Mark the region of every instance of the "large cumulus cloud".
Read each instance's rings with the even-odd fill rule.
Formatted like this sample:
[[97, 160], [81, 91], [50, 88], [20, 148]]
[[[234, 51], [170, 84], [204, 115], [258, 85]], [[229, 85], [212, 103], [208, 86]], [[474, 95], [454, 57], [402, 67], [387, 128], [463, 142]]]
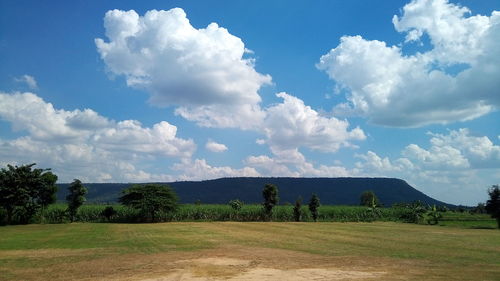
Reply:
[[317, 65], [319, 69], [324, 70], [338, 85], [346, 90], [348, 103], [337, 105], [335, 111], [364, 116], [374, 123], [382, 125], [400, 127], [415, 127], [437, 123], [446, 123], [473, 119], [498, 109], [500, 105], [500, 46], [500, 12], [495, 11], [489, 16], [476, 15], [472, 16], [467, 8], [452, 4], [445, 0], [415, 0], [405, 6], [401, 17], [394, 16], [393, 22], [397, 31], [406, 33], [405, 44], [420, 42], [423, 35], [427, 33], [432, 49], [411, 55], [405, 55], [401, 46], [388, 46], [385, 42], [377, 40], [367, 40], [359, 36], [343, 36], [340, 44], [322, 57]]
[[140, 17], [135, 11], [112, 10], [107, 12], [104, 19], [107, 41], [100, 39], [95, 40], [98, 51], [110, 71], [116, 75], [124, 75], [129, 86], [146, 90], [150, 95], [150, 102], [159, 106], [177, 105], [176, 113], [203, 126], [212, 127], [238, 127], [246, 129], [253, 127], [264, 116], [259, 105], [261, 99], [257, 91], [264, 85], [271, 82], [271, 77], [257, 72], [254, 67], [254, 60], [244, 57], [246, 51], [245, 46], [241, 39], [231, 34], [224, 28], [212, 23], [205, 28], [198, 29], [192, 26], [181, 8], [175, 8], [167, 11], [150, 10]]

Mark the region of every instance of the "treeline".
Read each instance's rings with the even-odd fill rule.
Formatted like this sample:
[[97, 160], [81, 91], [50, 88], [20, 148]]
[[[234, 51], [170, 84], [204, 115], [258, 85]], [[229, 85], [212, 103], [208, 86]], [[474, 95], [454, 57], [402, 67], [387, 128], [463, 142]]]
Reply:
[[[265, 184], [261, 192], [262, 204], [247, 204], [237, 199], [230, 200], [227, 204], [180, 204], [177, 194], [168, 185], [156, 184], [136, 184], [122, 190], [119, 200], [121, 204], [105, 205], [84, 205], [87, 190], [80, 180], [76, 179], [67, 187], [66, 204], [53, 204], [55, 200], [57, 176], [48, 169], [33, 168], [34, 164], [17, 167], [9, 165], [0, 171], [0, 224], [35, 223], [94, 222], [114, 222], [131, 223], [154, 222], [189, 221], [325, 221], [352, 222], [395, 221], [419, 223], [437, 224], [447, 210], [445, 206], [438, 207], [427, 205], [421, 202], [394, 204], [389, 208], [384, 208], [373, 191], [364, 191], [359, 198], [360, 206], [322, 206], [317, 194], [312, 193], [306, 203], [301, 197], [297, 197], [295, 204], [278, 205], [280, 200], [278, 186], [271, 184]], [[496, 219], [500, 229], [500, 189], [497, 184], [488, 191], [490, 198], [484, 206], [486, 212]]]
[[[274, 208], [270, 220], [263, 209], [262, 205], [254, 204], [243, 204], [239, 210], [235, 210], [228, 204], [183, 204], [178, 206], [176, 210], [169, 212], [156, 212], [155, 222], [216, 221], [229, 221], [252, 222], [262, 221], [291, 222], [295, 221], [293, 205], [279, 205]], [[425, 218], [414, 214], [413, 210], [403, 207], [381, 208], [376, 213], [363, 206], [344, 206], [322, 205], [318, 210], [317, 222], [367, 222], [380, 221], [415, 222], [416, 217], [422, 223], [427, 223]], [[74, 220], [76, 222], [89, 222], [134, 223], [151, 222], [151, 220], [145, 217], [140, 210], [133, 209], [119, 204], [111, 205], [84, 205], [79, 208]], [[45, 223], [69, 223], [71, 219], [67, 216], [65, 204], [52, 204], [35, 218], [32, 222], [39, 223], [43, 219]], [[302, 205], [301, 210], [301, 216], [300, 221], [307, 222], [314, 222], [313, 217], [307, 205]]]

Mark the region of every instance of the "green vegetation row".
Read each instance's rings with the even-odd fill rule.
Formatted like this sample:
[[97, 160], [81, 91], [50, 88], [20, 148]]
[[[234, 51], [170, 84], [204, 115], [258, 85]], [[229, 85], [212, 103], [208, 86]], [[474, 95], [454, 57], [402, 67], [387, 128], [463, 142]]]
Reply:
[[[158, 214], [158, 221], [226, 221], [263, 221], [267, 219], [265, 212], [261, 205], [243, 205], [240, 210], [233, 209], [230, 205], [204, 204], [182, 204], [175, 211]], [[377, 209], [376, 213], [369, 208], [361, 206], [342, 206], [322, 205], [318, 211], [318, 221], [333, 222], [362, 222], [383, 221], [410, 222], [412, 214], [411, 209], [401, 207], [383, 208]], [[117, 204], [113, 205], [89, 205], [80, 206], [73, 220], [79, 222], [100, 222], [133, 223], [145, 222], [141, 211]], [[52, 204], [32, 218], [31, 223], [65, 223], [70, 222], [66, 204]], [[295, 221], [293, 210], [294, 206], [289, 205], [285, 206], [280, 205], [274, 207], [271, 219], [273, 221], [288, 222]], [[472, 215], [468, 213], [457, 213], [448, 211], [442, 220], [465, 221], [493, 221], [485, 215]], [[307, 206], [303, 206], [301, 210], [302, 214], [301, 221], [313, 221], [313, 217]], [[110, 216], [106, 216], [105, 210], [110, 207], [115, 211]], [[428, 218], [424, 216], [419, 223], [427, 223]]]
[[[263, 201], [261, 205], [246, 205], [238, 199], [231, 200], [227, 205], [204, 205], [200, 204], [190, 205], [178, 205], [179, 197], [168, 185], [154, 184], [137, 184], [123, 190], [119, 199], [120, 205], [109, 206], [93, 205], [84, 205], [87, 190], [77, 178], [68, 186], [67, 205], [52, 204], [55, 200], [57, 176], [48, 169], [33, 169], [34, 164], [19, 166], [8, 165], [7, 169], [0, 169], [0, 224], [54, 223], [75, 222], [121, 222], [125, 223], [183, 221], [326, 221], [353, 222], [390, 221], [400, 221], [412, 223], [426, 223], [434, 225], [439, 223], [446, 208], [442, 209], [435, 206], [427, 206], [420, 202], [397, 204], [390, 208], [382, 208], [376, 195], [371, 191], [366, 191], [361, 194], [360, 201], [361, 206], [321, 206], [320, 199], [316, 194], [312, 193], [307, 207], [302, 205], [302, 197], [297, 198], [294, 206], [286, 205], [279, 205], [279, 194], [278, 187], [267, 183], [262, 191]], [[484, 210], [496, 219], [500, 229], [500, 186], [493, 186], [489, 191], [490, 199], [484, 206]]]

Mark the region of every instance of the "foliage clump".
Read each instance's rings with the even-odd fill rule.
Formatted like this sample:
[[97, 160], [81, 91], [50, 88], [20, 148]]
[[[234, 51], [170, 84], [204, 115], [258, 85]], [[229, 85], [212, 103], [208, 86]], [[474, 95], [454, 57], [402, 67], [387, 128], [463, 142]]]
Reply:
[[243, 205], [243, 202], [238, 199], [233, 199], [228, 202], [228, 205], [231, 206], [232, 209], [236, 211], [240, 211]]
[[17, 166], [8, 165], [0, 170], [0, 205], [6, 212], [7, 224], [11, 224], [15, 215], [20, 223], [28, 223], [39, 210], [44, 208], [50, 204], [55, 202], [56, 198], [57, 187], [55, 184], [58, 178], [48, 169], [32, 168], [37, 164], [32, 164]]
[[68, 188], [69, 194], [67, 195], [66, 200], [68, 204], [68, 212], [71, 223], [72, 222], [76, 221], [75, 220], [78, 209], [86, 200], [85, 195], [86, 195], [88, 191], [87, 190], [83, 185], [81, 181], [77, 179], [73, 179], [75, 180], [70, 184]]
[[361, 206], [372, 207], [374, 206], [379, 207], [380, 205], [379, 199], [378, 198], [373, 191], [369, 190], [367, 190], [362, 193], [360, 197], [360, 204]]
[[140, 211], [144, 218], [153, 222], [163, 213], [174, 211], [177, 207], [178, 198], [176, 194], [168, 185], [152, 184], [137, 184], [139, 185], [134, 185], [122, 191], [122, 195], [118, 201], [124, 205]]
[[490, 198], [486, 203], [485, 210], [486, 208], [487, 213], [491, 215], [491, 217], [496, 219], [499, 230], [500, 228], [500, 186], [498, 185], [493, 185], [488, 191], [488, 193]]
[[106, 218], [109, 223], [113, 217], [117, 214], [117, 211], [111, 206], [106, 206], [106, 207], [101, 213], [102, 216]]
[[271, 219], [272, 215], [273, 208], [279, 203], [278, 189], [275, 185], [271, 184], [266, 184], [262, 192], [263, 197], [264, 199], [263, 206], [266, 218], [269, 220]]
[[420, 201], [415, 201], [413, 202], [408, 204], [404, 204], [400, 206], [398, 206], [404, 210], [404, 211], [399, 218], [406, 222], [411, 223], [420, 223], [424, 220], [427, 210], [427, 209], [424, 204]]
[[433, 205], [433, 207], [428, 211], [427, 212], [427, 223], [431, 225], [435, 225], [439, 223], [439, 221], [442, 217], [442, 215], [441, 213], [435, 205]]
[[302, 197], [299, 196], [296, 201], [294, 205], [293, 211], [294, 221], [299, 222], [301, 221], [302, 215], [301, 206], [302, 208]]
[[313, 193], [309, 203], [308, 206], [312, 217], [315, 222], [317, 221], [319, 214], [319, 207], [321, 206], [319, 198], [316, 194]]

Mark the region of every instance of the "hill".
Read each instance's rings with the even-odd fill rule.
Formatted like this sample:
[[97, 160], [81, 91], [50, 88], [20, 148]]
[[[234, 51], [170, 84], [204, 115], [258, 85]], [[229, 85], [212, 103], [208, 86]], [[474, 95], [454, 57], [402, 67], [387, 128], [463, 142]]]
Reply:
[[[246, 203], [262, 203], [262, 190], [265, 184], [270, 183], [279, 187], [280, 204], [295, 202], [297, 196], [302, 196], [304, 201], [308, 201], [312, 193], [316, 193], [320, 197], [322, 204], [347, 205], [358, 205], [360, 194], [366, 190], [373, 190], [385, 206], [390, 206], [395, 203], [408, 202], [419, 200], [427, 204], [446, 205], [451, 207], [452, 205], [434, 199], [417, 190], [403, 180], [394, 178], [272, 178], [238, 177], [240, 178], [224, 178], [201, 181], [185, 181], [165, 183], [172, 187], [180, 197], [181, 203], [193, 203], [198, 200], [204, 203], [216, 203], [225, 204], [230, 200], [238, 198]], [[122, 190], [132, 184], [125, 183], [84, 183], [89, 191], [86, 197], [89, 202], [99, 203], [116, 202]], [[67, 192], [67, 184], [59, 184], [58, 200], [64, 201]]]

